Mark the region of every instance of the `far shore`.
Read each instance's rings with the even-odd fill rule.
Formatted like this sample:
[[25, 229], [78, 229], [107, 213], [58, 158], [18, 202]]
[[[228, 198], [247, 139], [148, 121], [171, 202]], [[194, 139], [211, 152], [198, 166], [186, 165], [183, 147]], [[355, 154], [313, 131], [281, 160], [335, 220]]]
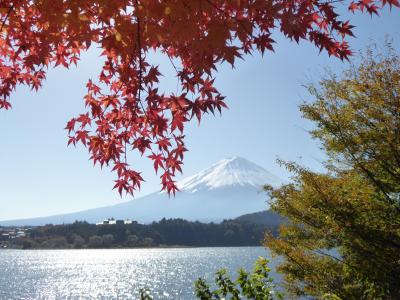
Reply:
[[142, 247], [112, 247], [104, 248], [106, 247], [100, 248], [33, 248], [29, 249], [15, 248], [0, 248], [0, 251], [14, 250], [23, 251], [37, 251], [60, 250], [127, 250], [148, 249], [176, 249], [199, 248], [239, 248], [237, 247], [244, 248], [252, 248], [265, 247], [261, 245], [239, 246], [241, 245], [235, 246], [230, 245], [228, 246], [195, 246], [175, 245], [162, 245], [164, 246]]

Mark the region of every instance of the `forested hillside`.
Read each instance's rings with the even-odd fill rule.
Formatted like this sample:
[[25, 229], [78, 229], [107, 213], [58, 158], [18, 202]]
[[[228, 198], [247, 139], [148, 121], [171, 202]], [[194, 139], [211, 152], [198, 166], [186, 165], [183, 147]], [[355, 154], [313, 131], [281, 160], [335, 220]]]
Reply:
[[112, 224], [96, 225], [85, 222], [76, 222], [72, 224], [60, 225], [49, 225], [32, 228], [26, 231], [26, 237], [16, 238], [3, 241], [3, 246], [27, 249], [84, 248], [152, 247], [173, 246], [254, 246], [261, 245], [266, 230], [277, 233], [277, 225], [273, 221], [273, 225], [265, 224], [257, 224], [249, 221], [231, 220], [226, 220], [220, 223], [208, 223], [192, 222], [181, 219], [161, 219], [163, 220], [146, 225], [135, 222], [131, 224]]

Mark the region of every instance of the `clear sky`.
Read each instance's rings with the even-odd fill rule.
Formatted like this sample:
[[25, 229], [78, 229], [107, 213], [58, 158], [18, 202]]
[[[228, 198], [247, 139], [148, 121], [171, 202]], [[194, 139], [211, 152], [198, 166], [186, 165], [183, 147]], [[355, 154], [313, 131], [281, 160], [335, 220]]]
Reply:
[[[83, 55], [78, 68], [49, 70], [43, 87], [37, 94], [21, 87], [12, 97], [13, 110], [0, 112], [0, 220], [51, 215], [118, 203], [133, 199], [129, 197], [120, 198], [117, 192], [112, 190], [114, 176], [108, 169], [94, 168], [84, 147], [66, 147], [67, 135], [64, 128], [68, 120], [84, 111], [83, 98], [87, 79], [96, 77], [102, 62], [95, 49]], [[217, 76], [217, 87], [226, 96], [229, 107], [221, 116], [205, 118], [199, 127], [195, 121], [186, 128], [188, 151], [186, 155], [183, 176], [189, 176], [221, 159], [232, 156], [241, 156], [254, 162], [283, 179], [288, 177], [287, 172], [276, 164], [276, 159], [294, 160], [318, 170], [324, 157], [317, 144], [309, 136], [307, 131], [312, 125], [301, 118], [297, 105], [304, 100], [311, 100], [302, 85], [311, 81], [316, 82], [326, 66], [337, 73], [348, 67], [348, 63], [327, 56], [307, 42], [293, 43], [276, 33], [274, 38], [277, 42], [274, 53], [267, 53], [263, 58], [257, 54], [246, 56], [244, 61], [239, 61], [235, 69], [223, 64]], [[354, 17], [356, 39], [350, 39], [352, 50], [364, 49], [372, 40], [382, 44], [387, 33], [393, 38], [396, 47], [400, 49], [400, 9], [390, 12], [386, 9], [379, 18], [361, 15]], [[137, 170], [142, 171], [146, 181], [136, 197], [160, 190], [159, 180], [156, 176], [148, 159], [137, 157], [133, 160]], [[170, 68], [164, 68], [163, 88], [168, 89], [176, 86], [176, 79]], [[166, 60], [156, 54], [153, 59], [163, 67]]]

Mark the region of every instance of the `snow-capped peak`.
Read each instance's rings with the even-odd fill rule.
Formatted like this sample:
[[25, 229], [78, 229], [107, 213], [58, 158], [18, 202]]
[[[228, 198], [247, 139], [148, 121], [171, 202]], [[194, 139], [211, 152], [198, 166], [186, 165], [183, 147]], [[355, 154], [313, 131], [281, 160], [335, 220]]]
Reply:
[[278, 185], [280, 181], [279, 179], [261, 167], [241, 157], [233, 157], [231, 158], [223, 159], [210, 167], [190, 177], [184, 179], [178, 182], [178, 186], [181, 191], [189, 192], [193, 193], [201, 190], [208, 189], [208, 190], [228, 186], [239, 186], [259, 188], [265, 184]]

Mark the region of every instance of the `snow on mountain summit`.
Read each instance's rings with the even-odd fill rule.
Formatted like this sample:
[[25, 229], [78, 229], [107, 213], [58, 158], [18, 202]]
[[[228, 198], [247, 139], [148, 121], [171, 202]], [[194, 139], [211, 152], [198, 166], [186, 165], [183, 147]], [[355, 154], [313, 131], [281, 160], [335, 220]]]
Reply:
[[223, 159], [210, 167], [190, 177], [184, 179], [178, 182], [178, 186], [181, 191], [192, 193], [206, 189], [211, 190], [217, 188], [231, 186], [237, 186], [259, 188], [265, 184], [277, 185], [280, 183], [279, 179], [261, 167], [241, 157], [233, 157], [231, 158]]

